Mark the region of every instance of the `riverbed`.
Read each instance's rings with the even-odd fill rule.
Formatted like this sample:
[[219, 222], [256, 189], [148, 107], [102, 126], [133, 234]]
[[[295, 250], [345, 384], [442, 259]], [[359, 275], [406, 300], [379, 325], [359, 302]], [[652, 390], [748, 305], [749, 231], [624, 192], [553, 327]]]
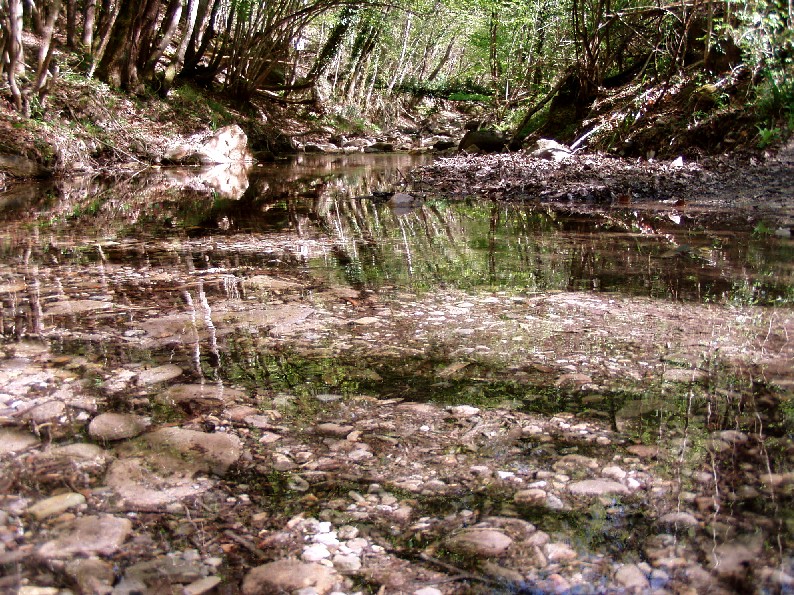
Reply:
[[[794, 485], [794, 343], [794, 242], [784, 226], [788, 212], [698, 204], [697, 184], [688, 196], [629, 196], [609, 190], [553, 193], [529, 185], [476, 192], [481, 156], [464, 165], [456, 192], [440, 187], [426, 158], [403, 155], [308, 156], [250, 169], [149, 169], [115, 179], [96, 177], [14, 189], [0, 198], [0, 290], [4, 358], [0, 362], [0, 556], [2, 589], [58, 593], [206, 592], [253, 594], [312, 587], [319, 593], [415, 593], [790, 592], [794, 589], [791, 502]], [[690, 187], [678, 171], [671, 179], [678, 194]], [[411, 205], [395, 204], [394, 193], [415, 197]]]

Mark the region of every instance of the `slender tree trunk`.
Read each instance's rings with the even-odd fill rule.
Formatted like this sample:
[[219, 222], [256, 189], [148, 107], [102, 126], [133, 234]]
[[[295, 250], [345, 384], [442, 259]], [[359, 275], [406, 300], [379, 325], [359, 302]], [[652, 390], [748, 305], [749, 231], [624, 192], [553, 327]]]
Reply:
[[21, 0], [8, 0], [6, 18], [3, 24], [6, 39], [3, 60], [5, 64], [6, 74], [14, 106], [18, 112], [25, 112], [23, 97], [16, 79], [18, 74], [24, 74], [25, 67], [24, 60], [24, 51], [22, 43], [23, 17], [23, 8]]
[[34, 32], [40, 35], [43, 29], [43, 22], [41, 12], [35, 0], [24, 0], [24, 9], [27, 14], [27, 17], [32, 24]]
[[495, 81], [500, 77], [501, 71], [501, 67], [498, 56], [498, 46], [497, 48], [499, 21], [497, 12], [495, 10], [490, 13], [489, 32], [489, 54], [490, 72], [492, 80]]
[[160, 28], [161, 32], [159, 42], [151, 49], [147, 61], [142, 70], [142, 75], [145, 80], [153, 80], [156, 66], [170, 44], [178, 28], [183, 8], [184, 0], [171, 0], [167, 8]]
[[61, 0], [52, 0], [51, 4], [48, 8], [48, 12], [44, 25], [44, 29], [39, 50], [37, 71], [35, 81], [31, 90], [39, 95], [39, 99], [43, 100], [48, 88], [48, 80], [50, 76], [49, 68], [51, 63], [54, 49], [53, 35], [55, 24], [59, 15], [61, 4]]
[[156, 32], [158, 16], [164, 0], [148, 0], [143, 11], [136, 18], [133, 22], [129, 44], [129, 58], [126, 62], [126, 88], [131, 91], [137, 91], [140, 84], [149, 82], [142, 74], [151, 52]]
[[176, 55], [171, 63], [166, 69], [161, 90], [163, 96], [167, 95], [171, 88], [176, 77], [180, 72], [184, 64], [185, 56], [189, 43], [192, 38], [197, 25], [198, 6], [199, 4], [198, 0], [188, 0], [187, 15], [183, 36]]
[[114, 22], [115, 20], [115, 14], [117, 14], [118, 2], [113, 5], [112, 0], [101, 0], [101, 4], [98, 6], [96, 27], [94, 37], [101, 39], [112, 25], [111, 22], [111, 16]]
[[316, 80], [322, 73], [325, 69], [338, 54], [347, 33], [359, 9], [357, 6], [346, 6], [340, 15], [338, 20], [328, 36], [324, 45], [307, 76], [308, 80]]
[[85, 0], [83, 15], [84, 19], [83, 31], [81, 39], [81, 43], [86, 50], [90, 51], [93, 44], [93, 40], [96, 12], [96, 0]]
[[[199, 12], [187, 50], [183, 60], [184, 64], [183, 71], [187, 72], [188, 76], [194, 75], [200, 62], [206, 53], [210, 44], [217, 34], [215, 27], [221, 5], [220, 0], [213, 0], [212, 6], [206, 27], [203, 27], [204, 19], [206, 15], [206, 6], [204, 15]], [[203, 34], [199, 30], [204, 28]]]
[[445, 64], [447, 64], [451, 56], [454, 46], [456, 39], [453, 37], [448, 44], [445, 52], [434, 69], [427, 78], [427, 81], [430, 82], [434, 81], [440, 73]]
[[[77, 0], [66, 0], [66, 47], [73, 50], [76, 46]], [[47, 26], [45, 22], [45, 27]]]
[[400, 73], [404, 67], [403, 63], [407, 49], [411, 31], [413, 15], [408, 13], [404, 29], [402, 46], [400, 56], [396, 65], [394, 74], [388, 85], [387, 95], [392, 93], [393, 88], [400, 78]]
[[[122, 6], [122, 1], [118, 0], [115, 5], [111, 9], [109, 0], [103, 0], [103, 12], [101, 20], [102, 24], [97, 28], [101, 33], [96, 47], [92, 52], [92, 62], [88, 72], [88, 78], [93, 77], [94, 73], [96, 69], [103, 59], [112, 35], [115, 24]], [[106, 10], [111, 11], [106, 13]]]

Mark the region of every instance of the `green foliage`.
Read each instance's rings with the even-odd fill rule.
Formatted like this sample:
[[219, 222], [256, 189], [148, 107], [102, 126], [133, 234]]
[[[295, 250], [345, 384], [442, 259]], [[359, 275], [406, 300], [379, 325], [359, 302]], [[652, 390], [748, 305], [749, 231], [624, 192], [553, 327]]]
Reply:
[[456, 92], [449, 95], [448, 99], [452, 101], [464, 101], [485, 102], [489, 102], [492, 98], [491, 96], [483, 94], [471, 93], [460, 92]]
[[490, 101], [494, 94], [494, 90], [478, 83], [470, 78], [462, 80], [454, 79], [428, 82], [413, 79], [407, 80], [399, 85], [395, 86], [395, 91], [411, 94], [420, 97], [431, 97], [447, 99], [455, 101]]
[[[765, 73], [764, 80], [757, 90], [756, 105], [760, 121], [769, 126], [770, 132], [776, 122], [780, 120], [784, 120], [791, 124], [791, 120], [794, 116], [794, 75], [784, 70], [774, 70], [768, 69]], [[759, 129], [762, 141], [767, 139], [773, 142], [780, 139], [773, 138], [763, 135]]]
[[777, 127], [773, 128], [768, 128], [757, 126], [759, 139], [757, 145], [759, 149], [763, 149], [782, 141], [782, 133], [781, 129]]

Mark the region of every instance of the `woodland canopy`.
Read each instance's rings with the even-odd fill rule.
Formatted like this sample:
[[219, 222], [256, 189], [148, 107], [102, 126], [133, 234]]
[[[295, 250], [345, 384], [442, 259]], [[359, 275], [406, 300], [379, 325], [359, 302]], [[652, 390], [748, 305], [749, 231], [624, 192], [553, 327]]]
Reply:
[[[52, 80], [68, 73], [96, 78], [131, 93], [154, 92], [166, 96], [177, 80], [213, 88], [232, 99], [245, 101], [260, 97], [285, 102], [340, 106], [349, 116], [389, 123], [424, 96], [486, 102], [501, 126], [519, 133], [554, 94], [567, 95], [578, 110], [586, 107], [598, 93], [631, 81], [665, 81], [693, 71], [706, 83], [728, 75], [751, 80], [746, 100], [758, 106], [759, 119], [771, 127], [777, 121], [791, 129], [794, 82], [792, 73], [794, 0], [681, 0], [399, 0], [391, 3], [372, 0], [146, 0], [130, 3], [118, 0], [0, 0], [1, 92], [18, 112], [28, 115], [45, 102]], [[68, 52], [68, 63], [57, 63], [55, 47]]]

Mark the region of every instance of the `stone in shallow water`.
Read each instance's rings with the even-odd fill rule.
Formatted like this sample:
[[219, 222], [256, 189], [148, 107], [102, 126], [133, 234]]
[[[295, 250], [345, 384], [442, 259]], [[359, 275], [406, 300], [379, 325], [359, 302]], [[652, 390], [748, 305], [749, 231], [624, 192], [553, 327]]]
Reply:
[[237, 461], [242, 453], [242, 443], [236, 435], [217, 432], [213, 433], [208, 433], [174, 427], [160, 429], [145, 435], [138, 440], [154, 451], [169, 451], [192, 463], [198, 470], [209, 471], [218, 475], [223, 475], [233, 463]]
[[[188, 403], [195, 403], [210, 406], [229, 404], [245, 398], [245, 392], [240, 390], [214, 384], [176, 384], [157, 395], [156, 400], [171, 405], [176, 405]], [[250, 408], [253, 414], [259, 413], [258, 409]]]
[[168, 364], [161, 366], [141, 371], [138, 375], [137, 382], [139, 386], [144, 386], [169, 381], [181, 376], [183, 372], [182, 368], [173, 364]]
[[41, 424], [57, 420], [65, 413], [66, 407], [63, 401], [57, 400], [52, 400], [38, 405], [27, 411], [23, 416], [24, 419], [32, 421], [38, 424]]
[[41, 500], [28, 508], [27, 512], [39, 520], [58, 514], [71, 508], [85, 503], [86, 499], [82, 494], [69, 492]]
[[109, 452], [94, 444], [80, 442], [76, 443], [52, 447], [40, 455], [43, 459], [55, 459], [62, 458], [66, 459], [73, 465], [81, 469], [88, 467], [91, 468], [99, 468], [104, 467], [112, 456]]
[[132, 524], [130, 520], [109, 515], [87, 516], [76, 519], [63, 527], [64, 533], [58, 538], [48, 542], [39, 547], [38, 556], [44, 559], [67, 559], [77, 555], [110, 555], [117, 551], [124, 542], [132, 529]]
[[481, 412], [480, 408], [475, 407], [467, 405], [458, 405], [458, 406], [449, 407], [449, 411], [455, 416], [460, 417], [468, 417], [472, 416], [477, 415]]
[[132, 438], [141, 434], [146, 431], [151, 424], [150, 418], [133, 414], [111, 413], [103, 413], [93, 419], [89, 425], [89, 434], [93, 439], [113, 441]]
[[617, 570], [614, 577], [616, 582], [623, 587], [634, 591], [643, 592], [650, 588], [650, 584], [646, 576], [638, 566], [634, 564], [627, 564]]
[[656, 457], [659, 453], [659, 449], [657, 446], [640, 444], [635, 444], [637, 445], [632, 445], [627, 448], [627, 451], [632, 454], [641, 458], [651, 458]]
[[546, 491], [538, 488], [530, 488], [532, 489], [522, 490], [517, 492], [514, 497], [514, 500], [516, 504], [528, 506], [542, 506], [546, 505], [547, 495]]
[[492, 557], [501, 555], [506, 551], [513, 541], [510, 537], [499, 531], [492, 529], [469, 528], [464, 530], [447, 540], [446, 544], [447, 548], [454, 552], [467, 555]]
[[544, 552], [548, 561], [553, 563], [558, 562], [563, 562], [575, 560], [578, 556], [575, 550], [572, 549], [569, 545], [562, 543], [549, 543], [544, 546]]
[[14, 453], [22, 451], [39, 443], [38, 438], [28, 432], [14, 429], [0, 429], [0, 456]]
[[200, 559], [176, 554], [164, 556], [134, 564], [128, 567], [125, 573], [125, 577], [142, 582], [149, 585], [160, 583], [164, 581], [171, 584], [176, 583], [188, 583], [204, 577], [204, 569]]
[[104, 561], [97, 558], [88, 558], [86, 559], [76, 559], [68, 562], [65, 568], [66, 574], [70, 576], [78, 585], [82, 593], [100, 594], [109, 593], [112, 589], [112, 585], [115, 580], [115, 573], [112, 565]]
[[744, 540], [737, 539], [731, 542], [722, 543], [712, 550], [711, 555], [712, 570], [722, 578], [740, 580], [746, 578], [755, 564], [756, 565], [762, 552], [763, 546], [762, 540], [749, 538]]
[[105, 310], [113, 307], [114, 303], [94, 300], [67, 300], [54, 303], [47, 307], [44, 313], [47, 316], [83, 314], [94, 311]]
[[568, 487], [570, 492], [577, 495], [594, 496], [613, 494], [627, 495], [631, 493], [626, 486], [614, 481], [602, 479], [593, 479], [570, 483]]
[[122, 499], [118, 504], [123, 510], [163, 511], [169, 506], [182, 500], [205, 492], [215, 484], [208, 480], [200, 481], [194, 480], [195, 469], [177, 457], [162, 454], [143, 458], [131, 458], [114, 461], [110, 467], [104, 481]]
[[294, 560], [280, 560], [259, 566], [249, 571], [243, 581], [242, 590], [243, 595], [270, 595], [274, 593], [292, 592], [301, 589], [312, 588], [320, 595], [327, 594], [334, 588], [338, 575], [331, 569], [316, 563], [307, 563]]
[[680, 529], [692, 527], [696, 527], [698, 524], [698, 520], [692, 514], [685, 512], [673, 512], [664, 515], [658, 519], [657, 523], [660, 525], [667, 526]]
[[553, 464], [553, 468], [557, 471], [561, 471], [579, 469], [587, 469], [594, 470], [598, 468], [599, 464], [595, 459], [577, 454], [572, 454], [570, 455], [565, 455]]
[[302, 559], [307, 562], [318, 562], [321, 560], [326, 559], [331, 557], [331, 553], [325, 544], [320, 543], [316, 543], [306, 547], [301, 556]]
[[360, 556], [353, 554], [338, 554], [333, 557], [334, 568], [343, 573], [353, 573], [361, 569], [362, 564]]
[[353, 431], [355, 427], [348, 425], [342, 425], [334, 423], [323, 423], [316, 426], [317, 433], [322, 435], [341, 438], [345, 437]]
[[746, 443], [750, 438], [743, 432], [735, 430], [726, 430], [719, 433], [719, 437], [724, 441], [732, 444], [741, 443]]
[[694, 369], [670, 368], [663, 373], [663, 379], [666, 381], [684, 383], [696, 382], [707, 378], [707, 374], [704, 370]]
[[213, 591], [222, 581], [219, 576], [210, 576], [197, 580], [184, 587], [183, 595], [202, 595]]

